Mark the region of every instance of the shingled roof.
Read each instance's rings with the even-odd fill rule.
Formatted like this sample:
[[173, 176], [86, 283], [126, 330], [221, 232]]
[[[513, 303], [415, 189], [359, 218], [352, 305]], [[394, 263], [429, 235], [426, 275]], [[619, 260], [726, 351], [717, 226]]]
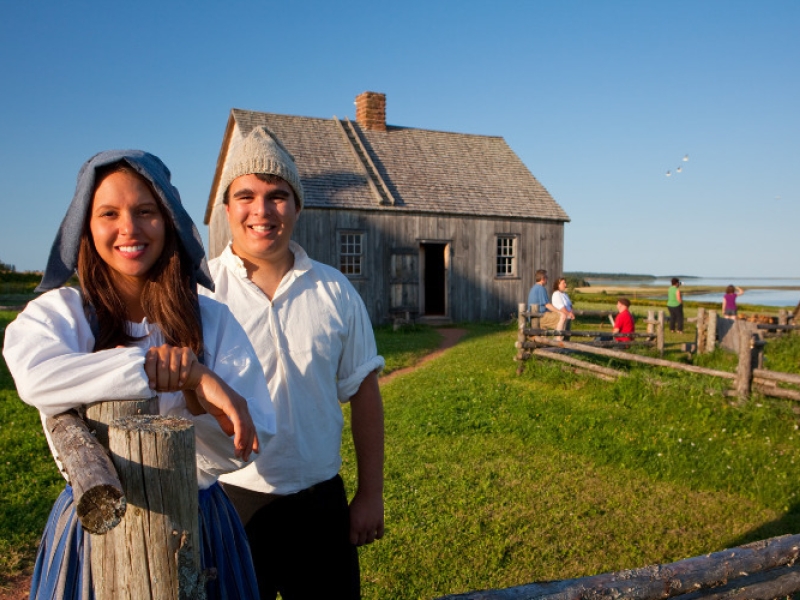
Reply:
[[209, 222], [219, 179], [232, 135], [245, 135], [255, 127], [265, 125], [295, 157], [304, 188], [306, 207], [391, 211], [569, 221], [568, 216], [501, 137], [454, 133], [385, 125], [385, 131], [369, 129], [347, 119], [324, 119], [232, 109], [227, 127], [207, 208], [205, 222]]

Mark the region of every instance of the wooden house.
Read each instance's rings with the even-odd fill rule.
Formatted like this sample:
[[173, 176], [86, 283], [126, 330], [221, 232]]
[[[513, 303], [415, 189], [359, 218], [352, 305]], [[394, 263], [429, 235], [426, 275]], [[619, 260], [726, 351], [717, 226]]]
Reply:
[[209, 228], [209, 255], [213, 258], [223, 251], [230, 237], [224, 206], [213, 206], [232, 138], [245, 135], [256, 126], [266, 126], [295, 157], [305, 192], [305, 204], [293, 236], [313, 259], [335, 266], [348, 276], [363, 298], [375, 325], [404, 313], [424, 322], [496, 321], [509, 319], [527, 297], [536, 269], [546, 268], [552, 281], [562, 273], [564, 225], [570, 219], [501, 137], [434, 131], [385, 124], [386, 95], [366, 91], [356, 98], [356, 122], [343, 118], [322, 119], [233, 109], [228, 119], [205, 216]]

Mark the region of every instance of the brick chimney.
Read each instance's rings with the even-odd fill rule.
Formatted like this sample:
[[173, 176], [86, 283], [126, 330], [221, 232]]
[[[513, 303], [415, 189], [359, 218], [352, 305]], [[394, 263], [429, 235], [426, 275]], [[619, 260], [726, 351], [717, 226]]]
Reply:
[[366, 91], [356, 96], [356, 122], [362, 127], [367, 130], [376, 131], [386, 131], [386, 95], [381, 93]]

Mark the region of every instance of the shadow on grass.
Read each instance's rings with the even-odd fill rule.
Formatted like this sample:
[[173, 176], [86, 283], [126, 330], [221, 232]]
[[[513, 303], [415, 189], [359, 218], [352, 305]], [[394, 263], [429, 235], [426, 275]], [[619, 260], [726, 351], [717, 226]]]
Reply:
[[790, 507], [788, 511], [778, 519], [767, 522], [732, 540], [730, 547], [735, 547], [754, 542], [788, 534], [792, 535], [800, 533], [800, 503], [796, 503]]

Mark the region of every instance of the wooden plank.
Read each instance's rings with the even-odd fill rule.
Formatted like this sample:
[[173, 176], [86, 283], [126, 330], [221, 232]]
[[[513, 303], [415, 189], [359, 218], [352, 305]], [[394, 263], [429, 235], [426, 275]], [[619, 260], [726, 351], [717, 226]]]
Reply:
[[[778, 569], [775, 575], [778, 579], [787, 573], [779, 568], [794, 564], [800, 556], [800, 535], [786, 535], [702, 556], [690, 558], [668, 564], [650, 566], [569, 580], [528, 584], [505, 589], [495, 589], [443, 596], [438, 600], [571, 600], [597, 598], [626, 598], [640, 600], [657, 600], [681, 596], [701, 590], [711, 589], [734, 582], [741, 577], [746, 581], [755, 573], [767, 573], [773, 569]], [[793, 593], [800, 590], [800, 580], [792, 577], [790, 583], [781, 587], [778, 596]], [[754, 600], [763, 596], [739, 596]]]
[[626, 375], [624, 372], [584, 361], [562, 354], [551, 351], [553, 350], [538, 349], [534, 349], [532, 354], [561, 362], [575, 366], [584, 370], [605, 375], [609, 377], [613, 380]]
[[569, 342], [558, 342], [542, 337], [536, 339], [537, 343], [548, 346], [565, 348], [579, 351], [587, 353], [594, 354], [657, 366], [672, 368], [704, 375], [719, 377], [733, 380], [737, 376], [733, 373], [725, 372], [692, 365], [687, 365], [663, 359], [647, 357], [616, 350], [595, 347], [584, 344]]

